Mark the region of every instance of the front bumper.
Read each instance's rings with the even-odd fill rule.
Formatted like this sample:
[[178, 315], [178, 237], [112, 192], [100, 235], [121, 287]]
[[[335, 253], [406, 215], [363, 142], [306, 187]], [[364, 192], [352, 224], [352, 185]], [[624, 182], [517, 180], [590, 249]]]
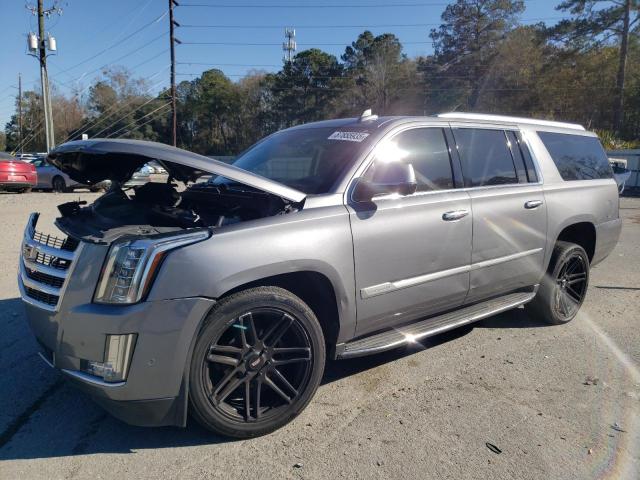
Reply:
[[[114, 306], [89, 304], [81, 305], [61, 313], [48, 311], [25, 302], [28, 322], [43, 351], [42, 358], [58, 369], [77, 386], [90, 395], [109, 412], [128, 423], [145, 426], [184, 425], [186, 418], [186, 376], [193, 343], [202, 320], [215, 302], [204, 298], [187, 298], [143, 303], [130, 306]], [[126, 382], [109, 383], [80, 371], [81, 360], [103, 361], [107, 334], [137, 333], [137, 339]]]
[[[131, 305], [107, 305], [91, 303], [108, 246], [73, 241], [41, 234], [36, 231], [37, 216], [32, 216], [26, 230], [19, 267], [18, 284], [25, 307], [28, 323], [42, 349], [44, 358], [116, 416], [130, 423], [141, 425], [183, 425], [186, 418], [186, 397], [189, 359], [200, 324], [214, 304], [215, 300], [199, 297], [154, 300]], [[107, 383], [102, 378], [84, 373], [81, 367], [88, 362], [105, 362], [107, 335], [137, 334], [137, 338], [125, 382]]]

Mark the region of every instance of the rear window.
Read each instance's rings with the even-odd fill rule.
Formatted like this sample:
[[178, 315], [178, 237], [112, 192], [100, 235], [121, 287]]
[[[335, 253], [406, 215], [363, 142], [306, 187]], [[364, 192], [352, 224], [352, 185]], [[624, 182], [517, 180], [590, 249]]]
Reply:
[[547, 132], [538, 132], [539, 136], [552, 158], [562, 178], [567, 181], [612, 178], [613, 174], [605, 152], [599, 140], [595, 137]]

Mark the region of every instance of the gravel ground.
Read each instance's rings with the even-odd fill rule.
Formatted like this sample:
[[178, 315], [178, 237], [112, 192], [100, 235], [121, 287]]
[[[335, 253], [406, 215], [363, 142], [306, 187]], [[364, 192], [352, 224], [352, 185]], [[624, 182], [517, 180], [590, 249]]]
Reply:
[[42, 225], [55, 217], [55, 205], [79, 197], [90, 200], [96, 195], [83, 193], [67, 194], [36, 193], [19, 195], [0, 194], [2, 220], [0, 270], [0, 478], [138, 478], [315, 478], [586, 479], [593, 478], [640, 479], [640, 199], [622, 199], [621, 208], [624, 224], [621, 240], [610, 258], [593, 270], [588, 297], [577, 319], [566, 326], [550, 327], [533, 322], [522, 308], [427, 341], [418, 348], [397, 351], [361, 359], [329, 363], [322, 387], [305, 412], [294, 423], [271, 435], [247, 441], [226, 441], [191, 423], [187, 429], [171, 428], [146, 429], [128, 426], [108, 416], [86, 396], [69, 386], [36, 356], [36, 347], [25, 321], [15, 279], [20, 239], [29, 211], [42, 211]]

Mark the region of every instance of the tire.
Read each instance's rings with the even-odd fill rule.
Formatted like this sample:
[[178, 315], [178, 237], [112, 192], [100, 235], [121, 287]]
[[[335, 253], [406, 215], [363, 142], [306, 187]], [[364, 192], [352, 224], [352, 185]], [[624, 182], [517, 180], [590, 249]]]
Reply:
[[588, 255], [582, 247], [576, 244], [562, 241], [558, 241], [554, 248], [549, 267], [542, 281], [537, 295], [530, 305], [530, 310], [536, 318], [550, 324], [556, 325], [568, 323], [576, 316], [585, 298], [589, 281], [589, 262]]
[[59, 176], [55, 176], [52, 180], [52, 189], [53, 191], [58, 193], [62, 193], [66, 191], [66, 183], [63, 177]]
[[236, 438], [250, 438], [270, 433], [293, 420], [308, 404], [317, 390], [323, 374], [325, 362], [325, 343], [321, 327], [313, 311], [299, 298], [288, 291], [277, 287], [257, 287], [233, 294], [223, 299], [208, 315], [196, 341], [189, 371], [189, 397], [192, 415], [204, 427], [219, 434]]

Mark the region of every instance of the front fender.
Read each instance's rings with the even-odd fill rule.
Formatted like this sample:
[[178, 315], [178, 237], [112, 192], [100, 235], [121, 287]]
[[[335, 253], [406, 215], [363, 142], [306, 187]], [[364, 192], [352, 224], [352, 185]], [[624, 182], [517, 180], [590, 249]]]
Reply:
[[171, 252], [165, 260], [150, 291], [149, 300], [191, 297], [219, 298], [229, 291], [264, 278], [287, 273], [308, 271], [322, 274], [329, 279], [335, 292], [340, 324], [340, 337], [355, 332], [355, 288], [352, 239], [348, 216], [343, 206], [331, 206], [250, 222], [242, 229], [242, 224], [234, 228], [223, 228], [216, 230], [210, 239]]

